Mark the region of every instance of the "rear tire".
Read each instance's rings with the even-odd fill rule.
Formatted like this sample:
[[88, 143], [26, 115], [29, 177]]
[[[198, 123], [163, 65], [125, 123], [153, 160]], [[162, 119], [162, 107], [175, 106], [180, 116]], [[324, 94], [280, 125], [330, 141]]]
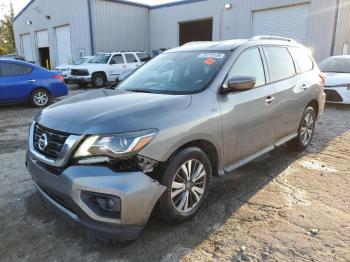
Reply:
[[97, 73], [93, 74], [91, 81], [92, 86], [95, 88], [101, 88], [105, 86], [107, 80], [105, 75], [102, 73]]
[[306, 150], [309, 146], [312, 140], [314, 133], [315, 126], [316, 120], [316, 116], [315, 111], [313, 107], [307, 107], [305, 111], [304, 112], [299, 125], [298, 133], [297, 137], [288, 143], [288, 145], [292, 150], [297, 151], [302, 151]]
[[48, 105], [50, 103], [51, 99], [50, 93], [47, 90], [43, 89], [40, 88], [33, 91], [30, 97], [30, 104], [35, 107], [44, 107]]
[[212, 167], [208, 156], [200, 149], [196, 147], [189, 147], [176, 154], [172, 159], [166, 169], [160, 182], [167, 187], [166, 191], [164, 192], [159, 201], [160, 210], [162, 215], [167, 222], [171, 224], [176, 224], [190, 219], [195, 216], [204, 201], [207, 197], [211, 185], [212, 177]]

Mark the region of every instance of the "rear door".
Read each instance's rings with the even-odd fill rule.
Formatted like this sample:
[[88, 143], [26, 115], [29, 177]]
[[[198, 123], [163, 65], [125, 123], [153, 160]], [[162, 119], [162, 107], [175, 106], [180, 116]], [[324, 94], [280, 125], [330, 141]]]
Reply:
[[33, 68], [29, 66], [24, 65], [13, 62], [0, 62], [0, 102], [8, 102], [23, 101], [27, 99], [35, 86], [36, 79], [32, 78], [32, 74]]
[[274, 140], [275, 132], [276, 105], [274, 101], [275, 90], [273, 86], [267, 84], [265, 64], [261, 54], [262, 50], [258, 47], [252, 47], [242, 52], [235, 61], [226, 79], [226, 84], [229, 79], [235, 76], [248, 76], [256, 78], [256, 85], [254, 89], [232, 93], [227, 95], [220, 95], [219, 99], [222, 112], [223, 124], [224, 164], [227, 166], [268, 146]]
[[276, 141], [297, 132], [301, 115], [304, 110], [307, 103], [302, 97], [305, 95], [304, 85], [310, 85], [303, 80], [303, 75], [299, 74], [298, 70], [287, 47], [279, 46], [263, 46], [264, 51], [269, 70], [270, 81], [276, 91], [275, 99], [278, 113], [275, 127], [276, 135]]

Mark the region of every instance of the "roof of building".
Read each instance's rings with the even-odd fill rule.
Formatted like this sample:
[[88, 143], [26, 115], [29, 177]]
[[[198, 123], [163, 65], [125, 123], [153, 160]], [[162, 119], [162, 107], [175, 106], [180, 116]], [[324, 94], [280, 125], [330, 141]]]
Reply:
[[[107, 1], [131, 5], [135, 6], [144, 7], [150, 9], [155, 9], [168, 7], [185, 4], [202, 1], [208, 1], [206, 0], [175, 0], [172, 2], [162, 4], [152, 5], [143, 4], [136, 1], [128, 0], [104, 0]], [[31, 4], [32, 4], [36, 1], [35, 0], [31, 0], [14, 18], [14, 22]]]

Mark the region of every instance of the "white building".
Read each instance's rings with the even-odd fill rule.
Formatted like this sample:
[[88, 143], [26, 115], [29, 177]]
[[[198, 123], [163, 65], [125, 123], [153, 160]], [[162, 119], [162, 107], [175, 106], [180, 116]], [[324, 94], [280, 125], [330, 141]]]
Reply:
[[316, 59], [320, 60], [331, 55], [349, 53], [350, 35], [350, 0], [184, 0], [168, 4], [149, 6], [138, 4], [130, 1], [116, 0], [33, 0], [15, 17], [14, 28], [18, 53], [24, 55], [27, 60], [36, 62], [45, 66], [61, 64], [83, 55], [88, 55], [106, 51], [135, 50], [152, 50], [162, 48], [172, 48], [189, 41], [210, 40], [221, 40], [239, 38], [249, 38], [255, 35], [277, 35], [291, 37], [308, 46], [314, 53]]

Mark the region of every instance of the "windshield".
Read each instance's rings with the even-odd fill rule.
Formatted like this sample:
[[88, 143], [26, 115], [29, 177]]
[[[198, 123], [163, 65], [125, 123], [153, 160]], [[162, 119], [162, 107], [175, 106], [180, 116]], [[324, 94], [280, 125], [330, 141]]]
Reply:
[[101, 55], [97, 55], [96, 57], [89, 61], [89, 63], [107, 64], [107, 62], [108, 62], [111, 55], [109, 54], [99, 54]]
[[73, 65], [80, 65], [84, 63], [89, 59], [87, 58], [78, 58], [80, 59], [75, 59], [77, 60], [73, 61]]
[[329, 58], [320, 63], [320, 68], [322, 72], [326, 72], [345, 73], [350, 73], [350, 58], [338, 57], [332, 57], [334, 58]]
[[184, 52], [164, 53], [151, 60], [133, 74], [118, 86], [118, 89], [127, 91], [156, 93], [175, 94], [189, 94], [202, 91], [214, 78], [219, 70], [226, 60], [228, 53], [220, 51], [221, 52], [200, 51], [202, 52]]

